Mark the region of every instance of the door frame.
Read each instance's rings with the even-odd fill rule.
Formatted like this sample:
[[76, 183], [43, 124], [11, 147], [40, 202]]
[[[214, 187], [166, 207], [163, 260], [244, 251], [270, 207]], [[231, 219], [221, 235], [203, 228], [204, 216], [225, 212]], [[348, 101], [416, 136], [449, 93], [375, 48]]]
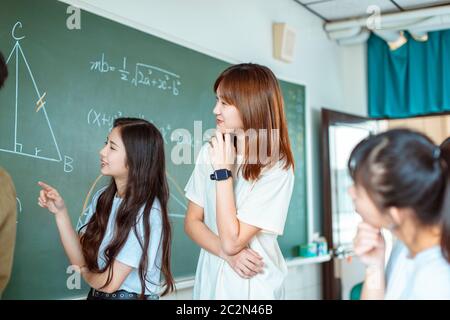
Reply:
[[[330, 249], [334, 248], [332, 229], [332, 224], [331, 175], [330, 162], [329, 143], [330, 139], [329, 132], [329, 128], [331, 125], [341, 123], [355, 124], [381, 119], [372, 119], [367, 117], [357, 116], [328, 109], [323, 108], [321, 112], [322, 122], [321, 138], [322, 144], [322, 178], [323, 212], [323, 224], [322, 231], [329, 244]], [[323, 283], [322, 288], [323, 299], [330, 300], [342, 299], [342, 287], [340, 279], [335, 278], [335, 266], [333, 253], [332, 251], [330, 260], [322, 264], [322, 279]]]

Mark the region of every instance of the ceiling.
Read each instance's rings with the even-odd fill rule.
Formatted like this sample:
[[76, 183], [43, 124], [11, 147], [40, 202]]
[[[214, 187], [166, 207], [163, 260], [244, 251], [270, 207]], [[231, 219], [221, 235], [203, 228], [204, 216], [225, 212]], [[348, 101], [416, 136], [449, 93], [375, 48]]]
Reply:
[[434, 0], [293, 0], [326, 22], [336, 21], [359, 17], [364, 17], [370, 14], [374, 10], [368, 11], [372, 6], [378, 7], [381, 13], [388, 13], [403, 12], [411, 10], [425, 8], [447, 4], [450, 4], [450, 1]]

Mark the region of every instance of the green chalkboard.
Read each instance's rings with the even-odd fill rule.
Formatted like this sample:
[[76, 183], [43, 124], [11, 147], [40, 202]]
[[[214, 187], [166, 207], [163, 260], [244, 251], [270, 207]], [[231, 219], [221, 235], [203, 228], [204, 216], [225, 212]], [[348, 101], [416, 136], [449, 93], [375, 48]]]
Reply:
[[[187, 204], [183, 189], [193, 169], [195, 151], [202, 143], [202, 133], [215, 126], [212, 110], [215, 100], [212, 86], [217, 75], [230, 64], [228, 63], [84, 11], [81, 12], [81, 29], [68, 30], [66, 23], [68, 18], [67, 5], [57, 1], [3, 0], [0, 15], [0, 49], [7, 58], [10, 76], [0, 95], [0, 165], [7, 169], [15, 181], [19, 207], [14, 267], [11, 280], [3, 299], [50, 299], [80, 297], [86, 294], [88, 288], [82, 283], [81, 289], [73, 288], [74, 281], [61, 245], [53, 217], [37, 205], [38, 190], [37, 181], [42, 180], [56, 187], [64, 197], [75, 225], [78, 219], [89, 191], [99, 174], [99, 152], [115, 118], [122, 116], [142, 117], [152, 122], [162, 131], [166, 144], [167, 171], [171, 195], [169, 208], [174, 231], [172, 266], [176, 278], [193, 276], [200, 249], [183, 233], [183, 218]], [[305, 90], [303, 86], [282, 81], [290, 134], [296, 162], [296, 184], [284, 235], [279, 241], [285, 256], [291, 256], [292, 247], [304, 241], [306, 237], [305, 149], [304, 111]], [[184, 155], [190, 163], [175, 164], [171, 159], [171, 152]], [[191, 140], [178, 138], [176, 134], [181, 128], [191, 133]], [[101, 178], [95, 186], [94, 191], [107, 183], [107, 178]]]

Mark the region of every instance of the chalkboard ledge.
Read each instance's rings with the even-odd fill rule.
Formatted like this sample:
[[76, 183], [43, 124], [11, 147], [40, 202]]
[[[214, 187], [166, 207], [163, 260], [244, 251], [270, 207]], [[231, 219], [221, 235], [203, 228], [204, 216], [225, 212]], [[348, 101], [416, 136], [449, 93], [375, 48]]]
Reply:
[[177, 290], [181, 290], [193, 287], [194, 285], [194, 281], [195, 277], [193, 276], [187, 276], [189, 277], [185, 277], [175, 278], [175, 285]]
[[288, 267], [292, 267], [302, 265], [321, 263], [326, 262], [331, 260], [331, 256], [329, 253], [328, 255], [324, 255], [320, 256], [312, 257], [305, 258], [303, 257], [287, 258], [286, 261]]

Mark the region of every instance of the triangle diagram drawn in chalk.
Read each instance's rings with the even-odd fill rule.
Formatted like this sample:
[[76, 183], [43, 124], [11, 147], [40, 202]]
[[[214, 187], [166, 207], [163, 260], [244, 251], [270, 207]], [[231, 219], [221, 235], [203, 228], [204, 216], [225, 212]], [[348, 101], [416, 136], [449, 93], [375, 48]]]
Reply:
[[38, 87], [36, 82], [30, 65], [20, 43], [25, 37], [16, 37], [15, 32], [18, 27], [22, 27], [21, 23], [17, 22], [12, 30], [12, 36], [16, 41], [14, 46], [6, 61], [9, 72], [9, 78], [2, 94], [7, 98], [7, 105], [1, 107], [7, 109], [2, 114], [2, 121], [1, 125], [7, 130], [7, 134], [0, 137], [0, 152], [6, 152], [15, 154], [44, 160], [60, 162], [62, 158], [46, 109], [46, 92], [41, 92]]

